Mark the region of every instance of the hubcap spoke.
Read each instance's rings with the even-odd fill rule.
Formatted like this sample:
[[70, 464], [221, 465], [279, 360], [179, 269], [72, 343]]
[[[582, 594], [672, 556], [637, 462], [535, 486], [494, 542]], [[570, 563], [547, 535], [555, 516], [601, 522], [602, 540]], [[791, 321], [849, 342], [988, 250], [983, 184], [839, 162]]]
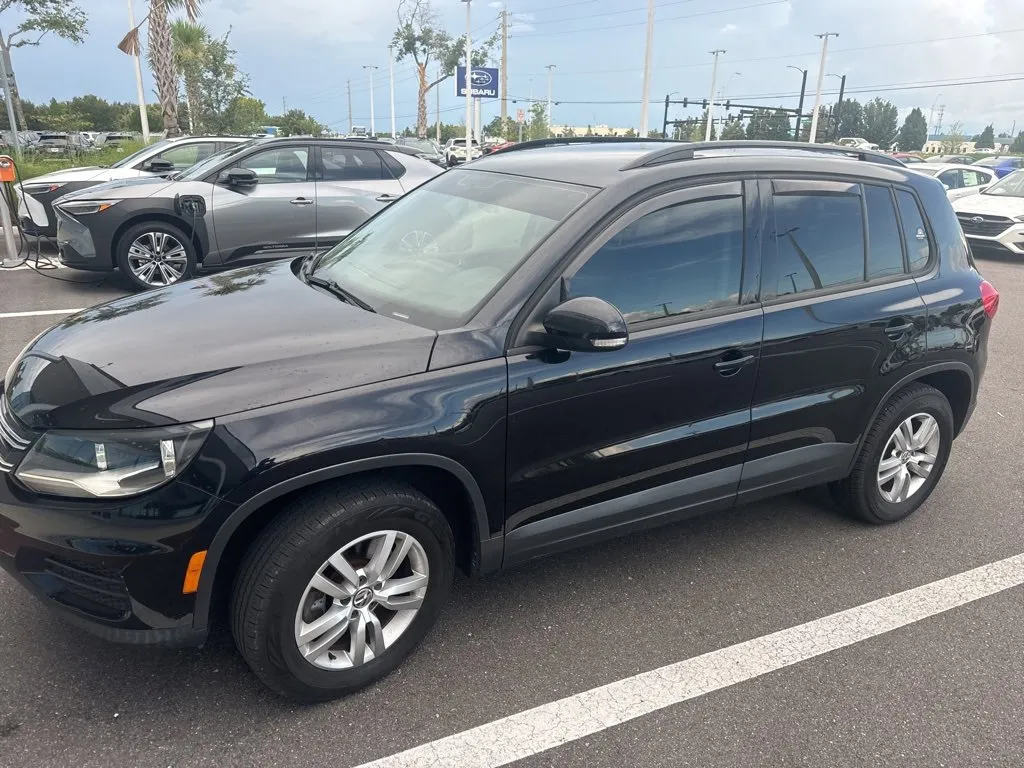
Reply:
[[387, 581], [377, 593], [378, 603], [389, 610], [397, 611], [417, 609], [422, 605], [423, 597], [412, 593], [427, 586], [428, 579], [425, 575], [415, 574], [411, 576]]
[[382, 537], [377, 540], [376, 548], [370, 561], [364, 569], [369, 580], [376, 580], [380, 578], [394, 548], [398, 533], [394, 531], [389, 531]]
[[349, 612], [341, 606], [333, 606], [328, 612], [312, 622], [303, 625], [302, 629], [297, 638], [300, 645], [306, 644], [320, 637], [343, 622], [347, 625], [349, 617]]
[[354, 588], [347, 584], [341, 585], [337, 584], [319, 573], [314, 576], [310, 585], [313, 588], [331, 597], [339, 599], [347, 599], [354, 592]]
[[351, 631], [351, 644], [349, 655], [353, 666], [364, 664], [366, 655], [367, 625], [366, 612], [360, 611], [354, 615]]
[[920, 450], [925, 448], [938, 431], [938, 423], [930, 417], [924, 421], [919, 429], [915, 434], [912, 443], [913, 450]]
[[346, 619], [338, 623], [319, 637], [315, 641], [304, 648], [300, 648], [305, 658], [314, 661], [318, 659], [326, 653], [330, 648], [334, 646], [350, 627], [350, 622], [346, 616]]
[[896, 476], [891, 493], [893, 502], [901, 502], [909, 481], [909, 474], [905, 467], [901, 466]]

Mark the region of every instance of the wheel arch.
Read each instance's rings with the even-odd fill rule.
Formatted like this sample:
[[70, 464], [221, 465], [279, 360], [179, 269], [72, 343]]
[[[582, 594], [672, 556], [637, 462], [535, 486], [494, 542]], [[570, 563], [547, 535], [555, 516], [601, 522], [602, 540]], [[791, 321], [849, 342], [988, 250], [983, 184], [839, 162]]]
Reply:
[[[274, 502], [324, 483], [348, 478], [380, 476], [407, 482], [436, 501], [450, 498], [451, 492], [464, 494], [467, 525], [458, 526], [460, 519], [451, 517], [459, 512], [444, 503], [439, 504], [453, 525], [457, 548], [462, 549], [463, 569], [473, 574], [483, 574], [500, 569], [503, 553], [503, 536], [489, 537], [489, 526], [483, 494], [469, 470], [450, 458], [432, 454], [398, 454], [359, 460], [323, 468], [284, 481], [262, 491], [237, 507], [220, 527], [208, 549], [194, 611], [193, 625], [198, 630], [207, 630], [216, 595], [223, 595], [238, 560], [254, 537], [277, 515], [279, 508]], [[435, 486], [430, 480], [443, 480]]]
[[158, 222], [173, 226], [185, 233], [189, 238], [195, 250], [197, 263], [201, 264], [208, 250], [205, 234], [201, 234], [201, 226], [191, 226], [191, 222], [186, 221], [171, 213], [160, 211], [148, 211], [137, 213], [119, 225], [111, 237], [111, 261], [113, 266], [117, 267], [117, 253], [120, 247], [121, 241], [127, 231], [135, 226], [149, 222]]

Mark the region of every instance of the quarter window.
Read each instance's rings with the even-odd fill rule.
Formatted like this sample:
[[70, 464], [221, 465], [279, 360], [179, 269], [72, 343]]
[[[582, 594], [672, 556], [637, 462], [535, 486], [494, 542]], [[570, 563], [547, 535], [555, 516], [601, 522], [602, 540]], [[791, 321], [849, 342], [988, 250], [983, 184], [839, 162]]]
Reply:
[[925, 227], [925, 223], [916, 200], [912, 194], [903, 190], [897, 190], [897, 199], [909, 261], [909, 267], [912, 272], [924, 267], [928, 263], [930, 256], [930, 246]]
[[867, 281], [903, 273], [904, 269], [901, 235], [891, 192], [888, 187], [865, 185], [864, 190], [868, 222], [868, 251], [866, 273]]
[[710, 197], [682, 203], [649, 213], [625, 227], [600, 248], [570, 279], [570, 296], [597, 296], [616, 306], [630, 324], [738, 305], [742, 276], [743, 254], [743, 200], [737, 183], [735, 195]]

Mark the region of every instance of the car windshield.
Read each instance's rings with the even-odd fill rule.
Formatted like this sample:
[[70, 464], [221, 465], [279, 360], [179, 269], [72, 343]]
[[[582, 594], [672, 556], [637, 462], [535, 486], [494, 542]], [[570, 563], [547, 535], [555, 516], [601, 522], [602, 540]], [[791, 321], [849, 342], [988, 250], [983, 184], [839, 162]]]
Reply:
[[1024, 171], [1015, 171], [985, 189], [982, 194], [990, 195], [1020, 197], [1024, 197]]
[[213, 155], [187, 169], [175, 177], [182, 180], [197, 180], [208, 174], [212, 169], [231, 157], [241, 153], [258, 144], [269, 140], [264, 137], [236, 144]]
[[401, 145], [411, 147], [426, 153], [431, 153], [435, 152], [435, 148], [431, 141], [424, 139], [401, 139]]
[[986, 158], [978, 160], [973, 164], [986, 167], [997, 167], [1004, 164], [1004, 158]]
[[445, 173], [383, 210], [322, 257], [315, 271], [316, 276], [331, 280], [381, 313], [437, 330], [457, 327], [470, 318], [480, 305], [513, 273], [539, 242], [586, 200], [594, 190], [589, 188], [541, 180], [465, 170]]
[[111, 165], [110, 168], [120, 168], [132, 165], [139, 159], [152, 153], [157, 152], [162, 148], [175, 142], [168, 139], [164, 139], [152, 144], [146, 146], [141, 149], [122, 158]]

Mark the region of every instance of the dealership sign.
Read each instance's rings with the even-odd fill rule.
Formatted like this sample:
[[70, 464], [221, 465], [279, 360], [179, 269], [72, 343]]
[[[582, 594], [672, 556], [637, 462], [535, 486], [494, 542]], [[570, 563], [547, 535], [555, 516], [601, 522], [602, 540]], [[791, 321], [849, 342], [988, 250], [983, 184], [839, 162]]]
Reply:
[[[472, 68], [470, 79], [471, 87], [471, 96], [482, 98], [498, 98], [498, 68]], [[465, 66], [458, 66], [456, 76], [456, 92], [458, 96], [466, 97], [466, 70]]]

